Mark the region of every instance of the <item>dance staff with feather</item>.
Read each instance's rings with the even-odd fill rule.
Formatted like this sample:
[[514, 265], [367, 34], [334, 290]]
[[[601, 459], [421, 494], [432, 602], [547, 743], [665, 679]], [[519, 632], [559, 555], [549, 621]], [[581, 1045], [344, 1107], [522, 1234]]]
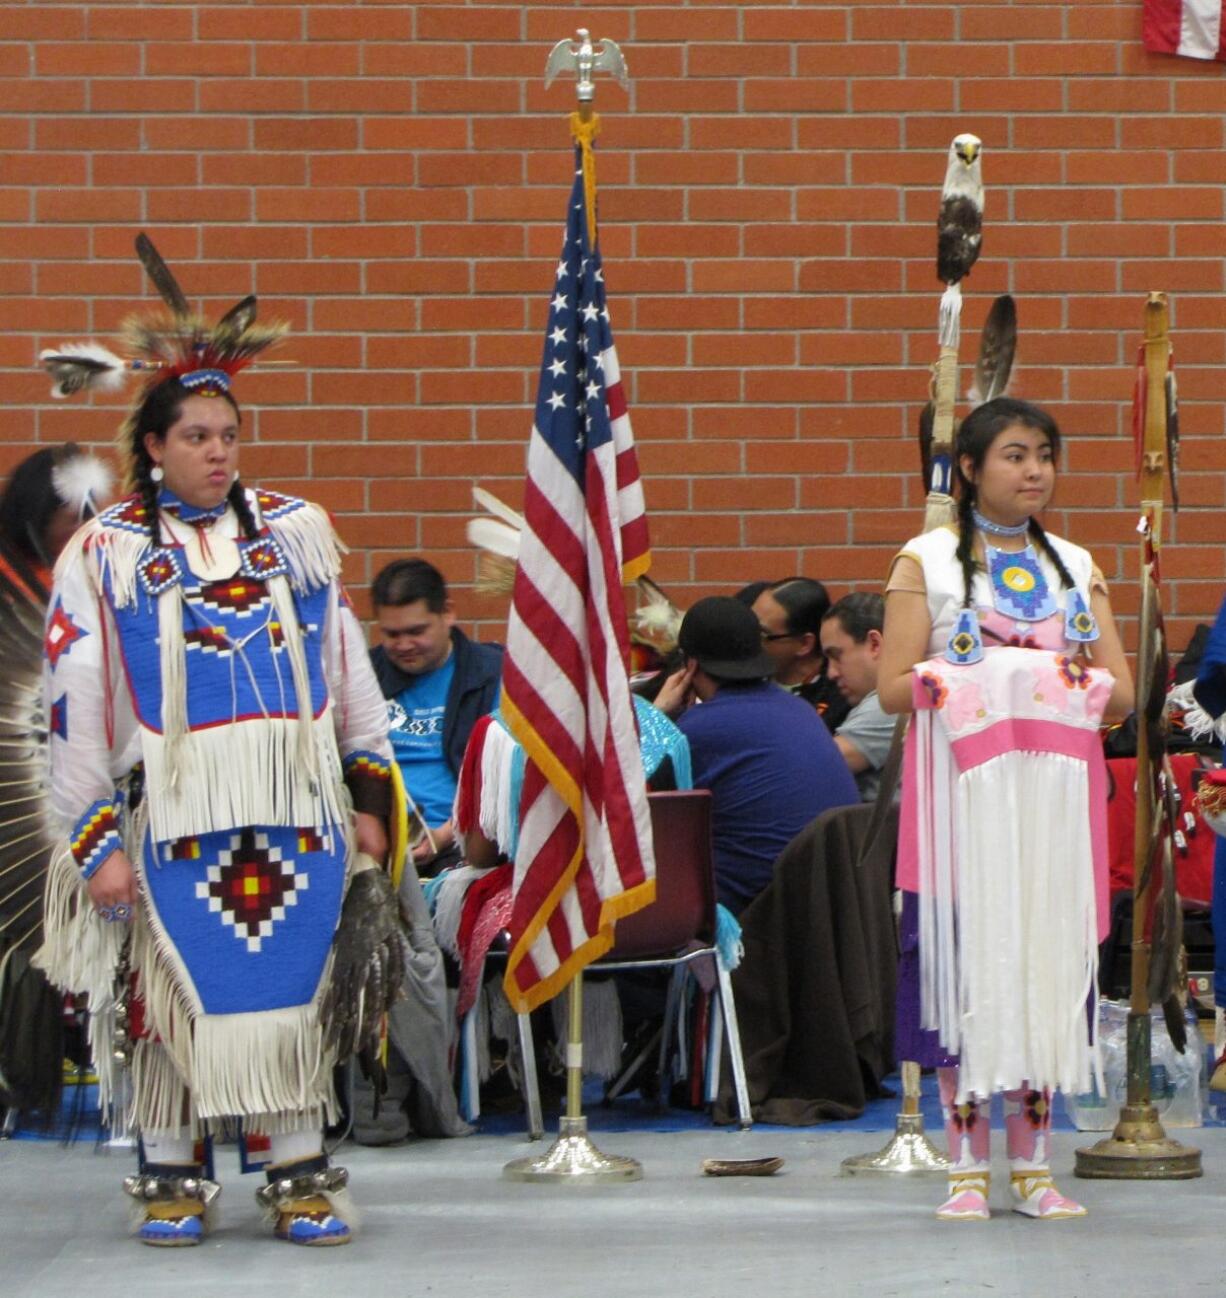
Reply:
[[909, 540], [895, 560], [889, 577], [878, 697], [887, 712], [914, 712], [907, 740], [897, 876], [904, 893], [898, 1053], [937, 1067], [953, 1167], [942, 1220], [988, 1218], [990, 1096], [1004, 1091], [1013, 1210], [1044, 1221], [1081, 1215], [1085, 1209], [1057, 1191], [1048, 1168], [1051, 1090], [1086, 1091], [1098, 1069], [1086, 1004], [1096, 987], [1097, 944], [1107, 921], [1105, 770], [1097, 731], [1103, 718], [1126, 716], [1134, 701], [1131, 679], [1101, 574], [1086, 551], [1045, 531], [1039, 520], [1054, 492], [1061, 435], [1053, 419], [1038, 407], [1002, 396], [978, 407], [961, 423], [956, 444], [957, 521]]
[[[125, 1181], [141, 1242], [174, 1247], [201, 1241], [218, 1187], [204, 1176], [195, 1148], [214, 1123], [231, 1118], [272, 1143], [268, 1183], [256, 1194], [281, 1239], [308, 1245], [346, 1243], [350, 1236], [344, 1169], [330, 1166], [322, 1148], [322, 1125], [336, 1113], [332, 1064], [366, 1044], [402, 981], [404, 956], [390, 881], [379, 865], [387, 854], [392, 782], [385, 707], [369, 664], [363, 635], [340, 586], [340, 546], [325, 511], [307, 501], [244, 485], [237, 475], [241, 419], [230, 381], [284, 334], [284, 325], [257, 323], [255, 298], [244, 299], [211, 328], [196, 315], [151, 243], [142, 235], [136, 250], [170, 313], [128, 323], [125, 342], [150, 373], [118, 438], [131, 494], [79, 529], [57, 565], [45, 640], [54, 808], [66, 839], [50, 870], [41, 965], [59, 987], [87, 993], [104, 1105], [119, 1107], [111, 1041], [118, 1031], [133, 1073], [130, 1117], [143, 1140], [141, 1173]], [[65, 347], [43, 358], [63, 393], [134, 370], [131, 361], [101, 362], [97, 350]]]

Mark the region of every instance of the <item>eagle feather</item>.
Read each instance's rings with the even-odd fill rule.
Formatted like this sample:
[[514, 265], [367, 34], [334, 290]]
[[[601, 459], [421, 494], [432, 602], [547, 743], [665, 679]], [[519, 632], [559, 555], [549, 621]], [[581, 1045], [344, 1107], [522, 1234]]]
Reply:
[[1004, 395], [1007, 390], [1015, 355], [1017, 336], [1017, 314], [1014, 299], [1006, 293], [996, 298], [981, 333], [979, 356], [975, 367], [973, 383], [967, 395], [972, 408]]

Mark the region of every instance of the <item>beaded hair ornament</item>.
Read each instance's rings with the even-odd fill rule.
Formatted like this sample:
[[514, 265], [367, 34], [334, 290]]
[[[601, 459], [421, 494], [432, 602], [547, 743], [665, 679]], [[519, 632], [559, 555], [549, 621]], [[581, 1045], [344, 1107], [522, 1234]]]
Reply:
[[70, 343], [40, 352], [40, 362], [53, 379], [52, 396], [63, 399], [83, 391], [121, 391], [130, 373], [148, 376], [118, 437], [121, 456], [130, 459], [136, 415], [152, 388], [174, 378], [193, 395], [218, 396], [229, 393], [232, 377], [254, 362], [261, 353], [282, 339], [289, 327], [284, 321], [256, 324], [257, 300], [253, 294], [241, 299], [212, 326], [191, 308], [175, 277], [151, 241], [143, 232], [135, 240], [136, 254], [169, 311], [127, 319], [121, 329], [123, 357], [96, 342]]

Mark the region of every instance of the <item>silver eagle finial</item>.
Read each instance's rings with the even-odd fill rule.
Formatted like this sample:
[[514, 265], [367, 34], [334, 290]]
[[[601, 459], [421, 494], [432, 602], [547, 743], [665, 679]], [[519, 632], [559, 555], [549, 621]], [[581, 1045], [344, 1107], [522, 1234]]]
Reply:
[[594, 72], [608, 72], [616, 78], [623, 89], [628, 89], [628, 69], [624, 58], [617, 44], [610, 39], [602, 40], [598, 49], [593, 46], [588, 29], [580, 28], [576, 32], [578, 44], [574, 45], [564, 39], [554, 46], [548, 57], [545, 73], [546, 89], [560, 73], [572, 70], [577, 72], [577, 96], [580, 103], [593, 101], [595, 91]]

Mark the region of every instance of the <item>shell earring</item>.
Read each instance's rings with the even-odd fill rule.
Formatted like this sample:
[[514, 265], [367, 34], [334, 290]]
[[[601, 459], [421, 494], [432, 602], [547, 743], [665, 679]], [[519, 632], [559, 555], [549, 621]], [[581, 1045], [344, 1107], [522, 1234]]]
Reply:
[[164, 477], [164, 472], [161, 464], [155, 464], [149, 471], [150, 480], [155, 483], [160, 483]]

